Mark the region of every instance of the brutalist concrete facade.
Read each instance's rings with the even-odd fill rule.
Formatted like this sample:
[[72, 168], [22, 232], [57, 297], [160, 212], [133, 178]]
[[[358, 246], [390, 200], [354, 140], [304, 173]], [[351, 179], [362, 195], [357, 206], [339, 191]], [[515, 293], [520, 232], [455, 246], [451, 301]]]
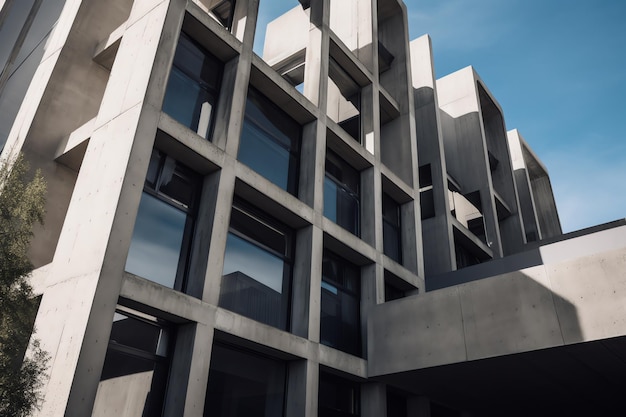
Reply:
[[[19, 9], [24, 23], [9, 31], [16, 40], [2, 56], [10, 69], [21, 54], [36, 51], [40, 58], [17, 78], [3, 74], [2, 104], [11, 107], [2, 159], [11, 160], [20, 150], [46, 177], [49, 189], [45, 227], [37, 229], [32, 246], [33, 284], [42, 297], [35, 325], [38, 337], [51, 357], [40, 416], [137, 415], [395, 416], [478, 415], [501, 411], [426, 389], [412, 379], [417, 370], [483, 357], [452, 355], [464, 345], [434, 338], [447, 360], [419, 361], [421, 322], [451, 335], [459, 328], [438, 319], [448, 305], [435, 302], [447, 293], [426, 293], [424, 264], [435, 263], [438, 283], [460, 284], [526, 267], [535, 252], [524, 251], [525, 236], [501, 109], [471, 67], [435, 82], [428, 36], [409, 44], [406, 7], [400, 0], [294, 0], [292, 9], [263, 28], [256, 27], [264, 1], [250, 0], [69, 0], [43, 3], [35, 0], [19, 8], [14, 0], [3, 3], [1, 22], [10, 22]], [[497, 260], [457, 271], [459, 235]], [[611, 265], [619, 265], [622, 226], [610, 235]], [[499, 350], [493, 355], [508, 355], [559, 344], [555, 342]], [[265, 34], [263, 54], [253, 52], [254, 37]], [[606, 289], [623, 281], [622, 273], [607, 277]], [[428, 197], [435, 216], [425, 218]], [[47, 31], [34, 33], [39, 18]], [[6, 92], [23, 97], [18, 104]], [[415, 324], [403, 337], [403, 326]]]

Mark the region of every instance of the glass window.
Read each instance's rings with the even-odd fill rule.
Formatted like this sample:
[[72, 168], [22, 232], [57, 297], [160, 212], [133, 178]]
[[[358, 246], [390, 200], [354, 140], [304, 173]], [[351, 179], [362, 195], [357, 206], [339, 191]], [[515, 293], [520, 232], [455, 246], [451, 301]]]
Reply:
[[284, 406], [286, 375], [286, 364], [281, 361], [250, 352], [225, 345], [215, 344], [212, 350], [208, 384], [204, 412], [204, 417], [279, 417], [284, 415]]
[[324, 215], [331, 220], [352, 233], [358, 236], [360, 224], [359, 219], [360, 206], [359, 187], [360, 177], [359, 172], [346, 163], [346, 162], [331, 151], [328, 151], [326, 159], [326, 171], [324, 187]]
[[293, 264], [293, 232], [287, 227], [242, 203], [236, 201], [232, 209], [230, 229], [227, 238], [222, 282], [219, 302], [220, 306], [261, 322], [283, 329], [287, 329], [288, 323], [291, 279]]
[[319, 407], [319, 417], [347, 417], [360, 415], [360, 388], [358, 383], [341, 378], [324, 372], [320, 372], [318, 405]]
[[400, 263], [402, 262], [401, 229], [401, 221], [400, 206], [387, 194], [383, 193], [382, 210], [383, 208], [383, 233], [384, 253], [392, 259]]
[[191, 39], [183, 32], [180, 36], [163, 104], [163, 111], [182, 124], [206, 138], [210, 136], [215, 106], [217, 102], [223, 67], [223, 63]]
[[182, 289], [186, 270], [194, 219], [194, 209], [199, 181], [197, 175], [170, 157], [154, 149], [153, 151], [144, 188], [139, 207], [125, 269], [129, 272], [171, 288]]
[[420, 205], [421, 219], [424, 220], [430, 218], [435, 217], [434, 193], [433, 189], [432, 172], [431, 165], [427, 164], [419, 167]]
[[259, 92], [251, 87], [248, 92], [245, 114], [238, 154], [238, 159], [278, 186], [295, 195], [297, 190], [301, 134], [301, 126]]
[[361, 356], [360, 307], [360, 269], [355, 265], [335, 255], [329, 251], [325, 251], [323, 256], [322, 275], [320, 339], [321, 343], [357, 356]]
[[114, 415], [118, 417], [132, 417], [144, 415], [160, 416], [162, 412], [169, 368], [168, 353], [170, 342], [170, 333], [165, 326], [154, 318], [143, 315], [139, 317], [127, 312], [119, 311], [115, 314], [108, 347], [92, 414], [93, 417], [101, 417]]

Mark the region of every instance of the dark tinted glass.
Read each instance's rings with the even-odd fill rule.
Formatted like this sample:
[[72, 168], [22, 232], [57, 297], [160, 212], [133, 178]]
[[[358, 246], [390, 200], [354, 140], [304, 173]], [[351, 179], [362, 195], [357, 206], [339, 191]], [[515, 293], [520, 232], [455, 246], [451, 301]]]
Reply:
[[219, 302], [220, 306], [261, 322], [283, 329], [288, 328], [288, 317], [292, 268], [292, 235], [291, 231], [280, 224], [262, 219], [242, 207], [234, 206], [231, 217], [231, 228], [227, 238], [222, 282]]
[[204, 412], [204, 417], [281, 417], [284, 413], [284, 402], [286, 374], [286, 367], [283, 362], [259, 355], [216, 344], [212, 350], [208, 384]]
[[171, 288], [182, 289], [193, 227], [194, 201], [199, 182], [198, 176], [172, 158], [154, 149], [150, 162], [144, 189], [141, 199], [126, 263], [126, 271]]
[[326, 251], [323, 260], [321, 302], [321, 312], [320, 335], [321, 343], [358, 356], [361, 354], [360, 322], [360, 273], [358, 267]]
[[320, 371], [319, 394], [319, 417], [341, 417], [356, 416], [360, 415], [359, 409], [360, 395], [360, 391], [358, 383], [350, 381]]
[[187, 217], [186, 213], [167, 203], [149, 194], [144, 192], [141, 199], [125, 269], [131, 273], [153, 281], [170, 288], [174, 288], [176, 279], [183, 241]]
[[386, 194], [383, 194], [382, 208], [383, 210], [383, 233], [384, 253], [391, 258], [401, 263], [401, 240], [400, 217], [400, 206], [390, 197]]
[[301, 126], [297, 123], [260, 93], [254, 89], [249, 88], [244, 121], [238, 155], [238, 159], [278, 186], [295, 195], [297, 189], [298, 168], [300, 147]]
[[193, 41], [185, 34], [181, 32], [163, 104], [163, 111], [184, 125], [195, 131], [206, 138], [209, 133], [219, 90], [223, 65], [220, 61]]
[[344, 161], [333, 153], [329, 151], [327, 155], [326, 164], [326, 175], [324, 185], [324, 215], [328, 218], [355, 235], [359, 235], [359, 183], [360, 177], [358, 172]]

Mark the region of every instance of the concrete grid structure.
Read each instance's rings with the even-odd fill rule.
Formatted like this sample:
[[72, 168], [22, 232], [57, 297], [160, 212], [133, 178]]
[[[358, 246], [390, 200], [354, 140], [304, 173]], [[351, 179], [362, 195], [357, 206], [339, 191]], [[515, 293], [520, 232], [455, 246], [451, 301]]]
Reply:
[[[293, 0], [293, 9], [264, 28], [257, 28], [260, 0], [83, 0], [29, 1], [21, 4], [5, 1], [0, 16], [0, 34], [10, 40], [0, 50], [4, 66], [0, 81], [4, 159], [10, 160], [21, 150], [49, 181], [46, 226], [37, 230], [32, 246], [33, 284], [42, 297], [36, 321], [37, 336], [52, 358], [40, 416], [168, 415], [175, 416], [401, 416], [526, 415], [530, 401], [548, 400], [549, 406], [535, 416], [562, 410], [618, 410], [614, 393], [624, 375], [624, 254], [626, 227], [623, 222], [562, 238], [546, 171], [519, 135], [507, 134], [501, 109], [471, 66], [435, 82], [428, 36], [409, 44], [406, 7], [400, 0]], [[555, 372], [550, 363], [560, 348], [579, 358], [566, 371], [583, 379], [586, 397], [545, 376], [543, 388], [559, 391], [553, 397], [520, 390], [524, 383], [501, 378], [497, 368], [517, 369], [531, 359], [543, 375]], [[598, 281], [590, 301], [576, 301], [590, 274]], [[262, 58], [252, 50], [258, 31], [266, 31]], [[577, 403], [590, 395], [602, 401], [587, 409]], [[526, 244], [529, 233], [555, 239]], [[602, 349], [612, 352], [594, 363]]]

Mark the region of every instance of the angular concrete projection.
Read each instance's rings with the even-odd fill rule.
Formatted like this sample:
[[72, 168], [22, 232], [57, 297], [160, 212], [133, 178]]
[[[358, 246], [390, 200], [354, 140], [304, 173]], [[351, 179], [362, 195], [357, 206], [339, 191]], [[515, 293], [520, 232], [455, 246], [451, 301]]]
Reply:
[[524, 224], [526, 236], [528, 242], [554, 237], [562, 234], [562, 232], [555, 201], [547, 169], [520, 134], [516, 128], [507, 132], [508, 139], [517, 189], [520, 201], [520, 207]]
[[[451, 217], [453, 225], [455, 261], [454, 269], [458, 269], [521, 251], [525, 242], [524, 233], [506, 133], [503, 111], [472, 67], [468, 67], [437, 80], [436, 91], [440, 112], [445, 160], [446, 164]], [[454, 203], [458, 200], [463, 207], [470, 205], [476, 208], [465, 215], [463, 210], [457, 210]]]
[[[574, 415], [594, 407], [612, 412], [621, 409], [621, 400], [615, 396], [626, 369], [622, 350], [626, 342], [626, 222], [622, 221], [598, 231], [593, 230], [534, 249], [526, 258], [527, 267], [510, 272], [488, 275], [482, 279], [377, 306], [369, 317], [368, 338], [369, 375], [408, 391], [425, 392], [433, 399], [447, 397], [454, 391], [456, 408], [488, 411], [488, 403], [513, 405], [512, 415], [524, 415], [539, 401], [548, 410], [558, 409]], [[529, 390], [524, 385], [527, 379], [536, 379], [542, 388]], [[499, 265], [506, 272], [506, 263]], [[549, 415], [542, 411], [537, 415]]]

